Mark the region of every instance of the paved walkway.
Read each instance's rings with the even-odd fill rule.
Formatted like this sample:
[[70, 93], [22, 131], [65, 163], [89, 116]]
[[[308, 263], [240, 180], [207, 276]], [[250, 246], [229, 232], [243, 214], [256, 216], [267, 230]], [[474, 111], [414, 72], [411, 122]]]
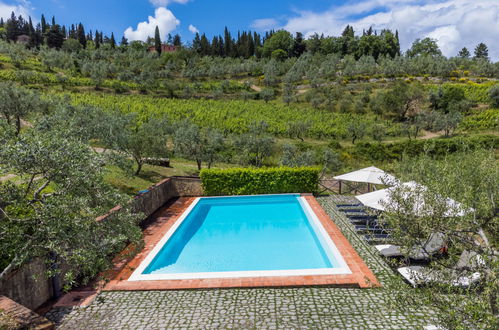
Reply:
[[[217, 289], [199, 290], [116, 292], [102, 292], [89, 307], [75, 309], [61, 319], [60, 329], [213, 329], [217, 328], [300, 329], [318, 328], [337, 329], [407, 329], [422, 328], [432, 323], [428, 315], [430, 311], [412, 310], [408, 307], [397, 308], [387, 280], [395, 275], [373, 249], [362, 241], [348, 221], [334, 206], [338, 197], [322, 197], [317, 199], [357, 250], [385, 287], [381, 289], [360, 289], [321, 287], [297, 288]], [[46, 316], [54, 318], [61, 317], [55, 310]]]

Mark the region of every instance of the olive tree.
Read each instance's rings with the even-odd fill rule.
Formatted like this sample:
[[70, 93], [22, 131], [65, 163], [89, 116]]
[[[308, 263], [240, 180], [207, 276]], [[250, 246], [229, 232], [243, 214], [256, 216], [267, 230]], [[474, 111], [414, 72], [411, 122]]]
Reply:
[[203, 161], [207, 163], [207, 167], [210, 168], [214, 161], [216, 161], [220, 153], [224, 148], [224, 143], [223, 136], [218, 132], [214, 130], [200, 127], [187, 121], [183, 121], [177, 128], [174, 134], [174, 139], [175, 153], [185, 158], [195, 160], [197, 164], [198, 170], [201, 170]]
[[263, 166], [263, 161], [272, 154], [275, 143], [274, 139], [268, 134], [268, 124], [264, 121], [259, 122], [255, 122], [250, 125], [247, 133], [237, 136], [234, 141], [234, 145], [239, 154], [240, 159], [243, 163], [259, 167]]
[[[132, 158], [137, 166], [135, 175], [139, 175], [147, 157], [164, 157], [168, 155], [167, 140], [171, 132], [171, 127], [166, 117], [149, 117], [142, 121], [138, 120], [136, 116], [121, 115], [121, 122], [122, 127], [118, 133], [113, 137], [114, 141], [110, 141], [112, 148]], [[116, 117], [120, 116], [117, 112]]]
[[[63, 138], [64, 134], [31, 130], [5, 146], [0, 152], [0, 164], [27, 181], [20, 184], [6, 183], [0, 184], [0, 250], [9, 263], [0, 275], [0, 278], [4, 277], [10, 270], [37, 257], [53, 266], [47, 275], [52, 276], [61, 271], [53, 265], [64, 263], [64, 283], [70, 287], [78, 279], [86, 281], [110, 265], [110, 257], [129, 243], [140, 240], [140, 230], [137, 224], [138, 216], [131, 214], [126, 206], [124, 197], [104, 182], [103, 176], [105, 170], [101, 157], [91, 150], [89, 146], [77, 140]], [[97, 223], [96, 218], [117, 204], [124, 205], [124, 209], [105, 221]]]
[[292, 144], [287, 143], [282, 146], [282, 154], [280, 163], [284, 166], [294, 167], [309, 166], [315, 164], [315, 155], [312, 150], [308, 150], [300, 151], [296, 146]]
[[37, 93], [23, 87], [19, 87], [12, 83], [8, 82], [6, 83], [0, 82], [0, 107], [0, 113], [9, 125], [15, 125], [15, 135], [20, 135], [22, 119], [26, 119], [31, 115], [37, 112], [42, 112], [47, 107], [47, 103], [43, 101]]
[[[498, 281], [497, 272], [499, 264], [496, 241], [498, 232], [497, 199], [499, 192], [499, 165], [492, 150], [469, 150], [463, 153], [450, 154], [439, 160], [433, 159], [426, 155], [413, 159], [406, 159], [399, 166], [398, 170], [400, 182], [415, 181], [416, 185], [405, 185], [397, 183], [384, 204], [386, 210], [383, 217], [391, 229], [391, 236], [395, 243], [401, 246], [404, 254], [409, 257], [412, 247], [421, 245], [433, 233], [442, 233], [446, 238], [448, 250], [446, 257], [430, 257], [430, 263], [424, 268], [427, 276], [438, 281], [428, 282], [420, 289], [398, 289], [398, 296], [402, 304], [430, 305], [440, 311], [437, 320], [443, 328], [453, 329], [462, 328], [497, 328], [498, 322], [497, 316], [499, 311], [497, 304]], [[462, 269], [455, 268], [460, 255], [464, 251], [478, 255], [480, 262], [471, 263]], [[478, 275], [479, 283], [465, 287], [458, 287], [453, 284], [463, 276], [469, 276], [474, 273]], [[453, 198], [457, 203], [450, 202], [448, 198]]]

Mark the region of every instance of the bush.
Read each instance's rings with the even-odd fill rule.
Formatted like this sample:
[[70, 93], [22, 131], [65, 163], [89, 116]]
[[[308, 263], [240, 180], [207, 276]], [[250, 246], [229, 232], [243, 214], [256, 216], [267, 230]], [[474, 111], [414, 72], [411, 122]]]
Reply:
[[200, 175], [205, 194], [209, 196], [232, 195], [276, 194], [279, 193], [312, 193], [317, 192], [320, 169], [315, 167], [301, 167], [297, 168], [281, 167], [263, 168], [259, 169], [253, 168], [213, 169], [205, 169], [201, 171]]
[[495, 149], [499, 148], [499, 137], [492, 135], [480, 135], [482, 136], [445, 138], [426, 140], [407, 140], [400, 142], [384, 144], [366, 142], [355, 145], [353, 152], [357, 158], [373, 161], [379, 161], [400, 160], [404, 155], [412, 157], [420, 155], [424, 153], [437, 157], [456, 152], [483, 148], [488, 149], [494, 148]]

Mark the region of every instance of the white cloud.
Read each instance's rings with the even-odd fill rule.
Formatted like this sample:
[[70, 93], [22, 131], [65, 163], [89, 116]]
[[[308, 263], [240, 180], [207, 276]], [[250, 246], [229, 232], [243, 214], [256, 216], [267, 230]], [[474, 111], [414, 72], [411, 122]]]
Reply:
[[265, 18], [261, 19], [258, 19], [254, 20], [251, 24], [251, 28], [259, 30], [267, 30], [272, 29], [278, 27], [279, 24], [277, 20], [272, 18]]
[[323, 12], [297, 11], [295, 15], [289, 18], [282, 28], [295, 32], [300, 31], [309, 36], [314, 33], [330, 35], [339, 35], [347, 24], [353, 25], [356, 31], [372, 27], [378, 30], [385, 28], [398, 29], [403, 50], [409, 48], [413, 41], [417, 38], [431, 37], [436, 39], [445, 56], [455, 56], [459, 50], [464, 46], [471, 50], [480, 42], [484, 42], [488, 45], [490, 57], [494, 60], [499, 60], [499, 47], [497, 43], [499, 32], [499, 1], [495, 0], [362, 0], [356, 3], [350, 2], [342, 6], [336, 6]]
[[171, 3], [177, 3], [184, 4], [190, 1], [191, 0], [149, 0], [150, 3], [156, 7], [165, 7]]
[[140, 22], [135, 30], [131, 27], [127, 28], [124, 33], [125, 37], [131, 40], [141, 40], [143, 41], [147, 39], [147, 37], [153, 37], [157, 25], [159, 29], [160, 34], [163, 38], [169, 33], [176, 29], [180, 22], [174, 15], [171, 11], [164, 7], [160, 7], [155, 9], [155, 13], [154, 17], [150, 16], [148, 17], [148, 21]]
[[14, 12], [16, 16], [22, 15], [25, 19], [26, 18], [31, 15], [31, 6], [29, 2], [27, 1], [17, 1], [17, 4], [12, 4], [10, 5], [0, 1], [0, 17], [1, 17], [5, 20], [9, 18], [10, 18], [12, 12]]
[[188, 28], [190, 32], [194, 34], [199, 33], [199, 31], [194, 25], [190, 24]]

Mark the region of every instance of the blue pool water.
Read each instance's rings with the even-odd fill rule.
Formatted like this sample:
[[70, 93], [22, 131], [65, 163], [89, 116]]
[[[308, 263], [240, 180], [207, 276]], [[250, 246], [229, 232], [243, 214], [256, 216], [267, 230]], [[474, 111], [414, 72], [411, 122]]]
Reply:
[[151, 274], [203, 273], [208, 272], [252, 271], [318, 269], [339, 267], [337, 262], [323, 242], [323, 238], [308, 218], [299, 201], [299, 195], [272, 195], [264, 196], [201, 198], [181, 224], [141, 274]]

